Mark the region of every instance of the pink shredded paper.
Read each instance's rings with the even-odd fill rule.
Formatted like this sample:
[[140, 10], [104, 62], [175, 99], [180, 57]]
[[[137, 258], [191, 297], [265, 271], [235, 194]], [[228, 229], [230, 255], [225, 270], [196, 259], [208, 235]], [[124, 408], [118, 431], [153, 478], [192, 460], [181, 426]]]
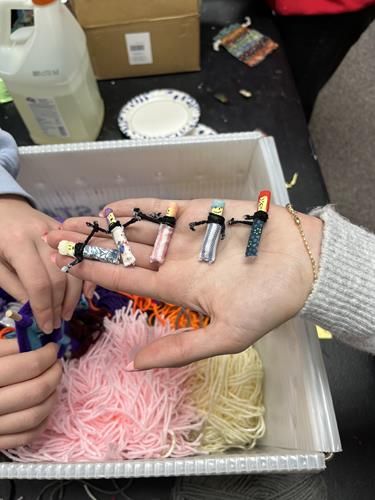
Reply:
[[15, 461], [79, 462], [84, 461], [101, 461], [143, 458], [180, 457], [198, 454], [202, 421], [190, 398], [191, 384], [187, 383], [192, 374], [193, 366], [169, 369], [159, 369], [143, 372], [126, 372], [125, 368], [139, 348], [154, 339], [172, 333], [168, 321], [165, 327], [158, 323], [149, 327], [146, 315], [138, 311], [133, 314], [131, 303], [126, 309], [118, 310], [112, 320], [105, 319], [105, 331], [95, 345], [81, 358], [63, 362], [63, 377], [58, 389], [58, 402], [43, 433], [30, 445], [8, 450], [3, 454]]

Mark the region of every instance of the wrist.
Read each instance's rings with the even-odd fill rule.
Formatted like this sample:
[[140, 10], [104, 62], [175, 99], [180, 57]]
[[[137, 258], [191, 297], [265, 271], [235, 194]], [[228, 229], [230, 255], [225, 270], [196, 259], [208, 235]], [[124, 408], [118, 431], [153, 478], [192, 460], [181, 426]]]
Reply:
[[[303, 255], [304, 264], [302, 273], [305, 286], [305, 302], [312, 291], [314, 284], [317, 280], [319, 275], [321, 249], [323, 234], [323, 221], [316, 217], [296, 212], [297, 215], [300, 221], [300, 227], [296, 227], [296, 231], [300, 233], [299, 235], [301, 243], [304, 247], [304, 257]], [[302, 235], [299, 230], [302, 229]]]

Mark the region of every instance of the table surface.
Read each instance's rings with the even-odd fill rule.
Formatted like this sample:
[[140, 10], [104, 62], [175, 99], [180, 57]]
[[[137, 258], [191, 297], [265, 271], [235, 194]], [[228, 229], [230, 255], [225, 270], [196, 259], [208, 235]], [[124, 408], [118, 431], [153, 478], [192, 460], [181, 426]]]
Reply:
[[[106, 107], [105, 122], [98, 140], [110, 140], [123, 138], [117, 127], [117, 116], [121, 107], [134, 95], [157, 88], [175, 88], [187, 92], [198, 100], [202, 111], [201, 122], [221, 133], [259, 129], [275, 138], [285, 178], [289, 180], [296, 171], [299, 175], [297, 185], [290, 190], [290, 198], [296, 208], [305, 211], [328, 202], [327, 193], [312, 146], [302, 110], [282, 47], [270, 56], [256, 68], [249, 68], [232, 57], [223, 48], [218, 54], [211, 49], [212, 38], [222, 26], [241, 20], [251, 12], [254, 27], [280, 43], [279, 36], [270, 16], [264, 9], [245, 1], [233, 0], [229, 2], [217, 0], [207, 0], [203, 2], [202, 17], [202, 38], [201, 71], [193, 73], [117, 80], [100, 82], [100, 88]], [[321, 342], [328, 373], [343, 445], [345, 452], [334, 457], [322, 475], [328, 489], [328, 498], [352, 499], [356, 497], [362, 500], [373, 498], [375, 479], [373, 468], [375, 435], [372, 417], [375, 413], [375, 398], [371, 397], [375, 392], [374, 361], [370, 356], [342, 345], [334, 340]], [[135, 480], [127, 493], [131, 499], [168, 499], [174, 479], [160, 478]], [[33, 144], [12, 103], [0, 106], [0, 125], [14, 135], [19, 145]], [[42, 487], [50, 483], [46, 481], [16, 481], [16, 498], [35, 499]], [[64, 498], [88, 498], [87, 494], [78, 483], [71, 483]], [[222, 104], [213, 97], [216, 92], [223, 92], [229, 99], [228, 104]], [[0, 498], [7, 498], [9, 486], [5, 480], [0, 485]], [[237, 91], [244, 88], [253, 92], [250, 99], [243, 98]], [[100, 481], [100, 485], [108, 489], [115, 489], [109, 481]], [[227, 493], [224, 498], [233, 498]]]

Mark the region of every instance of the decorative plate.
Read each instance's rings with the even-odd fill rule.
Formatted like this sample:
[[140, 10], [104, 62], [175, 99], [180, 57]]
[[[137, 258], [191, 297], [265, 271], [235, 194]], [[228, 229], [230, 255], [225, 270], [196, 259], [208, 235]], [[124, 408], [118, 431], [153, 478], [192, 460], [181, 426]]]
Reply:
[[192, 131], [188, 133], [188, 135], [193, 136], [204, 136], [217, 135], [216, 131], [210, 127], [203, 124], [199, 123]]
[[198, 102], [188, 94], [174, 89], [161, 89], [138, 95], [128, 102], [121, 110], [118, 117], [118, 124], [122, 133], [132, 139], [165, 138], [183, 136], [187, 134], [197, 126], [200, 116], [200, 108]]

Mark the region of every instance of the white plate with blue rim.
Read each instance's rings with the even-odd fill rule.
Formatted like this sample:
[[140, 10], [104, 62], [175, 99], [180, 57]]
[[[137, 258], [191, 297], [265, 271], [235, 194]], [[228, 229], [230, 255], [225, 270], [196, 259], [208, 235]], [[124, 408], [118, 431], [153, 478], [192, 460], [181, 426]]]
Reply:
[[186, 93], [172, 89], [159, 89], [153, 91], [141, 94], [135, 97], [126, 104], [121, 110], [118, 117], [118, 124], [122, 133], [132, 139], [166, 138], [183, 136], [188, 134], [197, 126], [200, 116], [200, 108], [198, 102], [192, 97]]
[[198, 124], [193, 130], [188, 133], [189, 136], [204, 136], [217, 135], [216, 131], [210, 127], [201, 123], [198, 123]]

